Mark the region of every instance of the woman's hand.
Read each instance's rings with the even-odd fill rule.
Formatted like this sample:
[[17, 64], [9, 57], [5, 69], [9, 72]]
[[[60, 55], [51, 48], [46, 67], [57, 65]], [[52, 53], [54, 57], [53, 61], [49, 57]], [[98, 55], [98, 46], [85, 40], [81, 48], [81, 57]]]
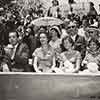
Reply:
[[82, 66], [87, 65], [88, 62], [87, 61], [83, 61], [81, 64]]
[[39, 71], [35, 71], [38, 73], [42, 73], [42, 72], [38, 70]]
[[46, 72], [48, 73], [52, 73], [54, 71], [51, 69]]
[[73, 68], [72, 73], [78, 73], [80, 71], [75, 69], [74, 69]]
[[10, 72], [8, 65], [5, 63], [4, 63], [1, 65], [3, 69], [3, 72]]

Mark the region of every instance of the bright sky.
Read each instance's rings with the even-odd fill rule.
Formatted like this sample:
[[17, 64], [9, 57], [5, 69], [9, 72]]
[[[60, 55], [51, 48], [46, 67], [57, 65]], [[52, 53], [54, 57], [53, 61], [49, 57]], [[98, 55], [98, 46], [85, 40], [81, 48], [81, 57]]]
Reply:
[[86, 1], [91, 2], [89, 1], [93, 2], [95, 7], [98, 12], [99, 10], [99, 8], [100, 0], [74, 0], [77, 2], [88, 2]]
[[[95, 7], [97, 11], [99, 10], [99, 6], [98, 5], [100, 4], [100, 0], [75, 0], [73, 1], [80, 2], [88, 2], [92, 1], [93, 2]], [[42, 1], [45, 7], [48, 8], [52, 5], [52, 0], [39, 0]], [[68, 0], [58, 0], [60, 4], [60, 5], [67, 4], [68, 4]], [[29, 0], [29, 1], [30, 1], [31, 0]], [[36, 0], [36, 1], [37, 1], [38, 0]]]
[[[98, 5], [100, 4], [100, 0], [73, 0], [77, 2], [90, 2], [90, 1], [93, 2], [97, 11], [99, 10], [99, 6]], [[60, 4], [65, 4], [65, 3], [68, 3], [68, 0], [58, 0], [60, 2]], [[50, 0], [47, 1], [50, 1]], [[51, 1], [52, 1], [52, 0]]]

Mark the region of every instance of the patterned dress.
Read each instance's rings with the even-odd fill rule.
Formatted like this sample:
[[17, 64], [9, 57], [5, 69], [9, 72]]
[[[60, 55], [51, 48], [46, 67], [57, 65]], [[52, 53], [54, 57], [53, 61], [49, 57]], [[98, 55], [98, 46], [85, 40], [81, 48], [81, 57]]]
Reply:
[[50, 46], [49, 49], [47, 52], [44, 52], [42, 47], [41, 47], [39, 48], [38, 48], [34, 51], [33, 56], [37, 57], [38, 62], [37, 60], [38, 64], [38, 69], [43, 72], [48, 72], [52, 66], [53, 64], [53, 57], [55, 56], [55, 52], [54, 51]]
[[66, 51], [62, 53], [61, 52], [61, 57], [63, 64], [62, 68], [64, 72], [65, 71], [66, 72], [68, 70], [72, 70], [76, 68], [76, 64], [77, 60], [80, 60], [81, 59], [81, 55], [78, 51], [74, 50], [70, 50], [72, 51]]
[[93, 63], [97, 63], [95, 64], [100, 65], [100, 49], [95, 51], [89, 50], [86, 52], [86, 55], [83, 61], [86, 61], [87, 63], [87, 64], [92, 62]]

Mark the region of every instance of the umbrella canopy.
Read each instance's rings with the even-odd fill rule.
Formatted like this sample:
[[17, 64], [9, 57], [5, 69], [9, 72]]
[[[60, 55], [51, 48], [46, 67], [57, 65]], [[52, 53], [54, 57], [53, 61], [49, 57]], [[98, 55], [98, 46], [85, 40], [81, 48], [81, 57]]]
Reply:
[[39, 18], [33, 21], [32, 22], [31, 24], [38, 26], [50, 26], [63, 24], [63, 21], [57, 18], [51, 17], [42, 17], [40, 18]]

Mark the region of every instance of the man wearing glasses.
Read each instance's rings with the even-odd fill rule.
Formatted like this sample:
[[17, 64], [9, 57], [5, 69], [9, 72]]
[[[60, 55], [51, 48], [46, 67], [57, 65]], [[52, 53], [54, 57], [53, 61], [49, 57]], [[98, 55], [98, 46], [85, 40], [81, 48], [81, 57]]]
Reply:
[[82, 59], [84, 59], [86, 51], [86, 42], [85, 38], [79, 35], [78, 34], [78, 29], [76, 25], [76, 23], [72, 22], [70, 22], [68, 26], [68, 33], [73, 40], [74, 42], [73, 46], [75, 50], [79, 51], [81, 54]]

